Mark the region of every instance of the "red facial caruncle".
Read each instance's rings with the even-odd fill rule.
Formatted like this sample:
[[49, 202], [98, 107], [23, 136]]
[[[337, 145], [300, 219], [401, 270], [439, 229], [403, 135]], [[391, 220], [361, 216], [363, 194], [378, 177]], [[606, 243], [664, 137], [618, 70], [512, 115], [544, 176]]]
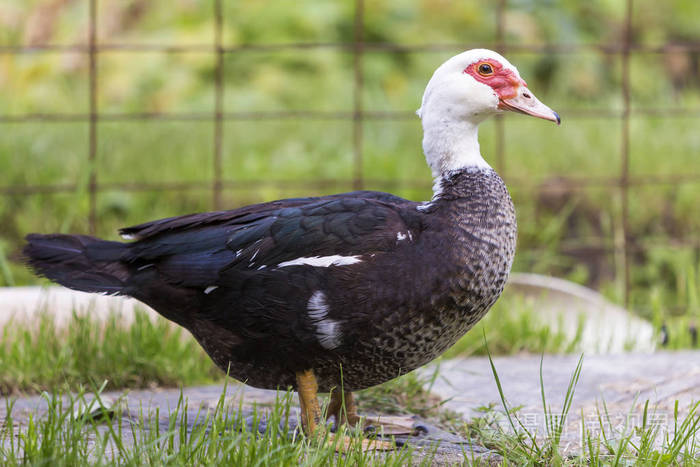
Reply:
[[522, 86], [527, 87], [526, 82], [520, 78], [510, 69], [504, 67], [499, 61], [492, 59], [485, 59], [473, 63], [462, 71], [468, 74], [478, 81], [489, 86], [495, 91], [498, 96], [500, 101], [507, 99], [511, 99], [517, 96], [519, 87]]

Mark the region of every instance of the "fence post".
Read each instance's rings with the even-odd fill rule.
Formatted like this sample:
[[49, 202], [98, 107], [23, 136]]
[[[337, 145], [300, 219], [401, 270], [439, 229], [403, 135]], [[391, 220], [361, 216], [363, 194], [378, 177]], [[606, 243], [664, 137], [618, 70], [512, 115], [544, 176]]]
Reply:
[[223, 18], [222, 5], [221, 0], [215, 0], [214, 5], [215, 27], [214, 34], [216, 58], [215, 77], [215, 101], [213, 147], [214, 152], [213, 157], [212, 194], [213, 196], [213, 210], [221, 210], [222, 180], [222, 155], [223, 123], [224, 63], [224, 51], [222, 41]]
[[97, 194], [98, 190], [97, 171], [97, 124], [98, 120], [97, 91], [97, 10], [97, 0], [90, 0], [89, 5], [89, 136], [88, 161], [89, 179], [88, 183], [89, 205], [88, 226], [90, 235], [95, 235], [97, 231]]
[[[498, 114], [495, 118], [495, 135], [496, 139], [495, 143], [496, 163], [497, 170], [504, 179], [506, 177], [505, 148], [505, 123], [503, 114]], [[506, 52], [505, 37], [505, 20], [504, 16], [506, 7], [507, 0], [500, 0], [497, 7], [496, 16], [496, 51], [504, 56]]]
[[629, 54], [630, 56], [631, 27], [633, 7], [633, 0], [627, 0], [625, 21], [623, 34], [622, 51], [622, 83], [621, 81], [623, 103], [621, 133], [621, 144], [620, 148], [621, 158], [621, 167], [619, 185], [621, 194], [622, 224], [622, 253], [624, 273], [624, 302], [626, 309], [629, 305], [630, 289], [630, 257], [629, 236], [630, 232], [629, 219], [629, 168], [630, 164], [629, 155], [630, 111]]
[[353, 65], [354, 69], [353, 121], [353, 187], [356, 191], [362, 189], [364, 185], [363, 178], [363, 118], [362, 99], [364, 79], [363, 78], [363, 70], [362, 57], [364, 45], [364, 0], [355, 0], [354, 33], [353, 51], [354, 55]]

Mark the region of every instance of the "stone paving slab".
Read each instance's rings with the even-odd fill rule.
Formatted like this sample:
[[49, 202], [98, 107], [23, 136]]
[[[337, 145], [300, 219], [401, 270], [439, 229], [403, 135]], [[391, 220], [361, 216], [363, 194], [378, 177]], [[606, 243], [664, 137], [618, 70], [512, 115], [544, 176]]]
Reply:
[[[644, 403], [648, 400], [651, 421], [663, 430], [672, 431], [674, 406], [677, 400], [681, 416], [687, 414], [688, 408], [700, 399], [700, 351], [681, 351], [646, 354], [596, 355], [584, 357], [580, 379], [576, 387], [573, 402], [562, 437], [564, 448], [576, 452], [580, 447], [582, 416], [587, 429], [598, 430], [598, 410], [603, 400], [610, 415], [611, 428], [621, 429], [626, 424], [641, 425]], [[482, 415], [478, 407], [491, 405], [502, 411], [502, 405], [488, 357], [447, 360], [439, 365], [439, 375], [430, 388], [433, 393], [447, 401], [444, 406], [461, 414], [466, 420]], [[528, 430], [544, 433], [545, 420], [541, 395], [540, 372], [540, 356], [523, 355], [492, 358], [510, 408], [520, 407], [520, 419]], [[555, 414], [560, 413], [570, 379], [579, 359], [577, 355], [559, 356], [545, 355], [542, 362], [542, 372], [547, 403]], [[431, 369], [422, 370], [427, 377], [431, 374]]]

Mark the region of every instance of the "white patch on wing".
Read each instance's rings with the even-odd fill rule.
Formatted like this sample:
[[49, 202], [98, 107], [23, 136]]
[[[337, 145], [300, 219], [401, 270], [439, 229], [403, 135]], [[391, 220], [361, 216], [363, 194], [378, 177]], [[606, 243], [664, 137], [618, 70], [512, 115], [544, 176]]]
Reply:
[[308, 314], [311, 319], [315, 321], [319, 321], [327, 318], [328, 308], [325, 299], [325, 294], [321, 291], [317, 291], [313, 293], [308, 302]]
[[114, 291], [110, 292], [106, 291], [101, 291], [103, 292], [92, 292], [98, 295], [105, 296], [116, 296], [120, 295], [120, 292], [118, 291]]
[[332, 255], [330, 256], [326, 256], [302, 257], [292, 260], [279, 263], [276, 267], [282, 267], [302, 265], [308, 265], [318, 267], [341, 266], [354, 264], [362, 261], [358, 255], [350, 256]]
[[409, 230], [408, 229], [406, 233], [404, 233], [399, 231], [396, 236], [397, 242], [402, 241], [407, 239], [412, 242], [413, 241], [413, 237], [411, 231]]
[[146, 269], [150, 267], [153, 267], [154, 265], [153, 263], [149, 263], [149, 264], [144, 265], [137, 268], [137, 271], [141, 271]]
[[138, 238], [139, 237], [132, 234], [121, 234], [120, 237], [125, 240], [137, 240]]
[[208, 286], [204, 291], [205, 294], [209, 294], [218, 288], [218, 286]]
[[329, 350], [336, 348], [340, 345], [340, 337], [339, 322], [328, 318], [328, 306], [326, 302], [325, 294], [321, 291], [315, 291], [312, 295], [307, 304], [308, 314], [316, 329], [316, 335], [321, 346]]

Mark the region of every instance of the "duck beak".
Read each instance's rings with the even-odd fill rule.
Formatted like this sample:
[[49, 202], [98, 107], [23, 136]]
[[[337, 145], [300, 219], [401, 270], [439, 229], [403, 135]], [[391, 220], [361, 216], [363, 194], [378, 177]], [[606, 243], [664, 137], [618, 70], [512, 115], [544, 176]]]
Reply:
[[554, 122], [560, 125], [561, 120], [558, 114], [547, 106], [540, 102], [532, 92], [526, 86], [520, 85], [514, 97], [504, 98], [506, 97], [499, 97], [499, 102], [498, 107], [503, 110], [508, 110], [540, 118]]

